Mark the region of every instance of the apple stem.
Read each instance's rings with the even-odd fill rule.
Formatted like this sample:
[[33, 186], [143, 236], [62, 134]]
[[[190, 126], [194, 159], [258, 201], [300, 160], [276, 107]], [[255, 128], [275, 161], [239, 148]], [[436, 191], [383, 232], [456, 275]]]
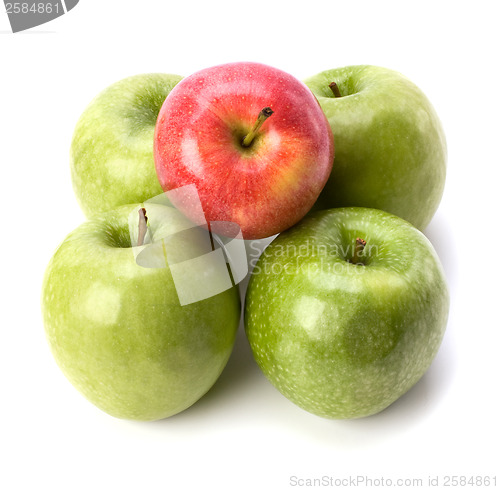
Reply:
[[138, 210], [139, 216], [139, 222], [138, 237], [137, 246], [142, 246], [144, 243], [145, 236], [147, 232], [147, 223], [148, 219], [146, 213], [146, 208], [142, 208]]
[[251, 144], [262, 125], [274, 112], [270, 107], [264, 107], [260, 112], [252, 130], [247, 134], [241, 143], [243, 147], [249, 147]]
[[355, 265], [364, 265], [360, 260], [360, 256], [362, 253], [366, 245], [366, 241], [358, 237], [357, 239], [356, 237], [355, 247], [353, 256], [350, 262]]
[[337, 98], [341, 97], [341, 94], [337, 84], [335, 83], [337, 82], [333, 82], [329, 84], [329, 87], [332, 91], [335, 97]]

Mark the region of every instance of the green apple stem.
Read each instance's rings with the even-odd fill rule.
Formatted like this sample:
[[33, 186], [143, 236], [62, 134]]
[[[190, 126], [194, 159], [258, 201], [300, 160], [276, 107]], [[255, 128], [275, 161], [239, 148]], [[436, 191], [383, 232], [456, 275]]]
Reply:
[[341, 97], [341, 94], [337, 84], [335, 83], [337, 82], [333, 82], [329, 84], [329, 87], [332, 91], [335, 97], [337, 98]]
[[251, 144], [262, 125], [274, 112], [270, 107], [264, 107], [259, 114], [257, 120], [254, 125], [252, 129], [245, 137], [241, 143], [243, 147], [249, 147]]
[[147, 223], [148, 219], [146, 214], [146, 210], [145, 208], [141, 208], [138, 212], [139, 212], [139, 220], [138, 237], [137, 246], [142, 246], [144, 243], [145, 236], [147, 232]]
[[352, 259], [349, 261], [353, 264], [358, 265], [365, 265], [361, 262], [360, 261], [360, 257], [366, 245], [366, 241], [358, 237], [356, 239], [354, 253]]

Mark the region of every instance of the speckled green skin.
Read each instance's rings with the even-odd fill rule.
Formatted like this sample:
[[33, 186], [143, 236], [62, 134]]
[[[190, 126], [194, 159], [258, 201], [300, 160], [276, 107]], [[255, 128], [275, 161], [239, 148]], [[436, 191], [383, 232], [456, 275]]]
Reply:
[[[382, 209], [405, 219], [421, 230], [427, 226], [437, 209], [441, 199], [445, 183], [447, 151], [444, 133], [437, 115], [429, 101], [418, 87], [398, 72], [375, 66], [359, 65], [325, 71], [304, 81], [316, 96], [331, 125], [335, 142], [335, 157], [332, 173], [314, 209], [324, 209], [346, 206], [359, 206]], [[328, 85], [334, 81], [339, 87], [342, 97], [336, 99]]]
[[94, 218], [80, 226], [67, 237], [58, 249], [47, 267], [42, 290], [42, 309], [46, 335], [55, 359], [64, 373], [76, 388], [99, 408], [116, 417], [141, 420], [153, 420], [168, 417], [189, 407], [208, 391], [220, 375], [231, 353], [240, 316], [240, 303], [237, 287], [211, 298], [185, 306], [180, 306], [169, 269], [142, 268], [136, 264], [130, 243], [128, 232], [128, 216], [135, 206], [124, 206]]
[[[448, 290], [439, 260], [430, 243], [422, 233], [405, 221], [382, 211], [357, 208], [342, 208], [313, 214], [275, 239], [261, 256], [248, 286], [245, 310], [245, 328], [255, 359], [264, 373], [279, 391], [303, 409], [326, 418], [354, 418], [367, 416], [381, 411], [410, 389], [424, 374], [437, 352], [445, 330], [449, 306]], [[349, 263], [356, 237], [366, 239], [364, 266]]]
[[153, 139], [157, 116], [165, 99], [175, 85], [181, 80], [180, 76], [168, 74], [142, 74], [120, 80], [104, 90], [90, 103], [81, 116], [75, 128], [70, 153], [70, 164], [73, 186], [78, 202], [87, 217], [109, 210], [121, 205], [142, 202], [163, 192], [157, 177], [153, 157]]

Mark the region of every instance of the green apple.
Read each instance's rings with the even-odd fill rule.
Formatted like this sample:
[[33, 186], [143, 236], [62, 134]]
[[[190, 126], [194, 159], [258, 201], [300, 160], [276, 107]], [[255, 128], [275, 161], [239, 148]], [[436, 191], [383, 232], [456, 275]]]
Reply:
[[121, 205], [142, 202], [163, 192], [156, 175], [153, 153], [153, 143], [155, 126], [158, 114], [165, 99], [175, 85], [181, 80], [180, 76], [169, 74], [142, 74], [123, 79], [113, 84], [100, 93], [88, 106], [81, 116], [74, 131], [70, 154], [71, 176], [76, 197], [85, 215], [89, 217], [95, 214], [109, 210]]
[[246, 295], [245, 318], [246, 333], [255, 358], [262, 371], [280, 392], [303, 409], [326, 418], [355, 418], [367, 416], [381, 411], [409, 390], [426, 372], [437, 352], [446, 327], [449, 304], [447, 285], [438, 257], [427, 238], [408, 222], [381, 210], [358, 208], [339, 208], [314, 213], [295, 226], [280, 235], [267, 247], [253, 271]]
[[441, 200], [445, 181], [447, 152], [445, 138], [440, 121], [431, 103], [417, 86], [398, 72], [375, 66], [358, 65], [324, 71], [304, 81], [316, 96], [333, 130], [335, 141], [335, 158], [332, 173], [314, 209], [321, 209], [348, 206], [357, 206], [381, 209], [403, 218], [422, 230], [426, 227], [432, 218]]
[[[43, 283], [42, 308], [46, 335], [56, 361], [66, 376], [79, 391], [100, 409], [119, 418], [142, 420], [161, 419], [180, 412], [195, 403], [216, 381], [227, 362], [233, 346], [240, 316], [240, 301], [237, 287], [232, 287], [219, 294], [181, 306], [171, 267], [164, 260], [163, 267], [150, 263], [157, 249], [162, 257], [165, 247], [154, 248], [156, 235], [161, 238], [170, 235], [179, 237], [173, 249], [171, 245], [168, 252], [177, 263], [204, 253], [196, 238], [183, 234], [189, 226], [179, 213], [156, 204], [146, 204], [147, 224], [146, 239], [136, 243], [136, 234], [143, 237], [145, 233], [129, 233], [130, 225], [139, 224], [138, 205], [126, 205], [96, 216], [75, 229], [62, 243], [48, 265]], [[204, 268], [197, 270], [199, 283], [208, 281], [210, 271]], [[141, 253], [153, 250], [143, 267], [138, 264]]]

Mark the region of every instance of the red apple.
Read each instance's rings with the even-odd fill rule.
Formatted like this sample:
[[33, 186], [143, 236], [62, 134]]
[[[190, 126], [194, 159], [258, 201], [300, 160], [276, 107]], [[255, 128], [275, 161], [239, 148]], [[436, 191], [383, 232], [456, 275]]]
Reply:
[[327, 181], [333, 164], [334, 148], [332, 131], [314, 95], [301, 81], [278, 69], [258, 63], [241, 62], [221, 65], [202, 70], [182, 80], [166, 98], [158, 117], [155, 133], [155, 164], [160, 183], [165, 192], [189, 184], [196, 186], [207, 222], [229, 221], [240, 225], [244, 239], [255, 239], [274, 235], [292, 226], [310, 210]]

